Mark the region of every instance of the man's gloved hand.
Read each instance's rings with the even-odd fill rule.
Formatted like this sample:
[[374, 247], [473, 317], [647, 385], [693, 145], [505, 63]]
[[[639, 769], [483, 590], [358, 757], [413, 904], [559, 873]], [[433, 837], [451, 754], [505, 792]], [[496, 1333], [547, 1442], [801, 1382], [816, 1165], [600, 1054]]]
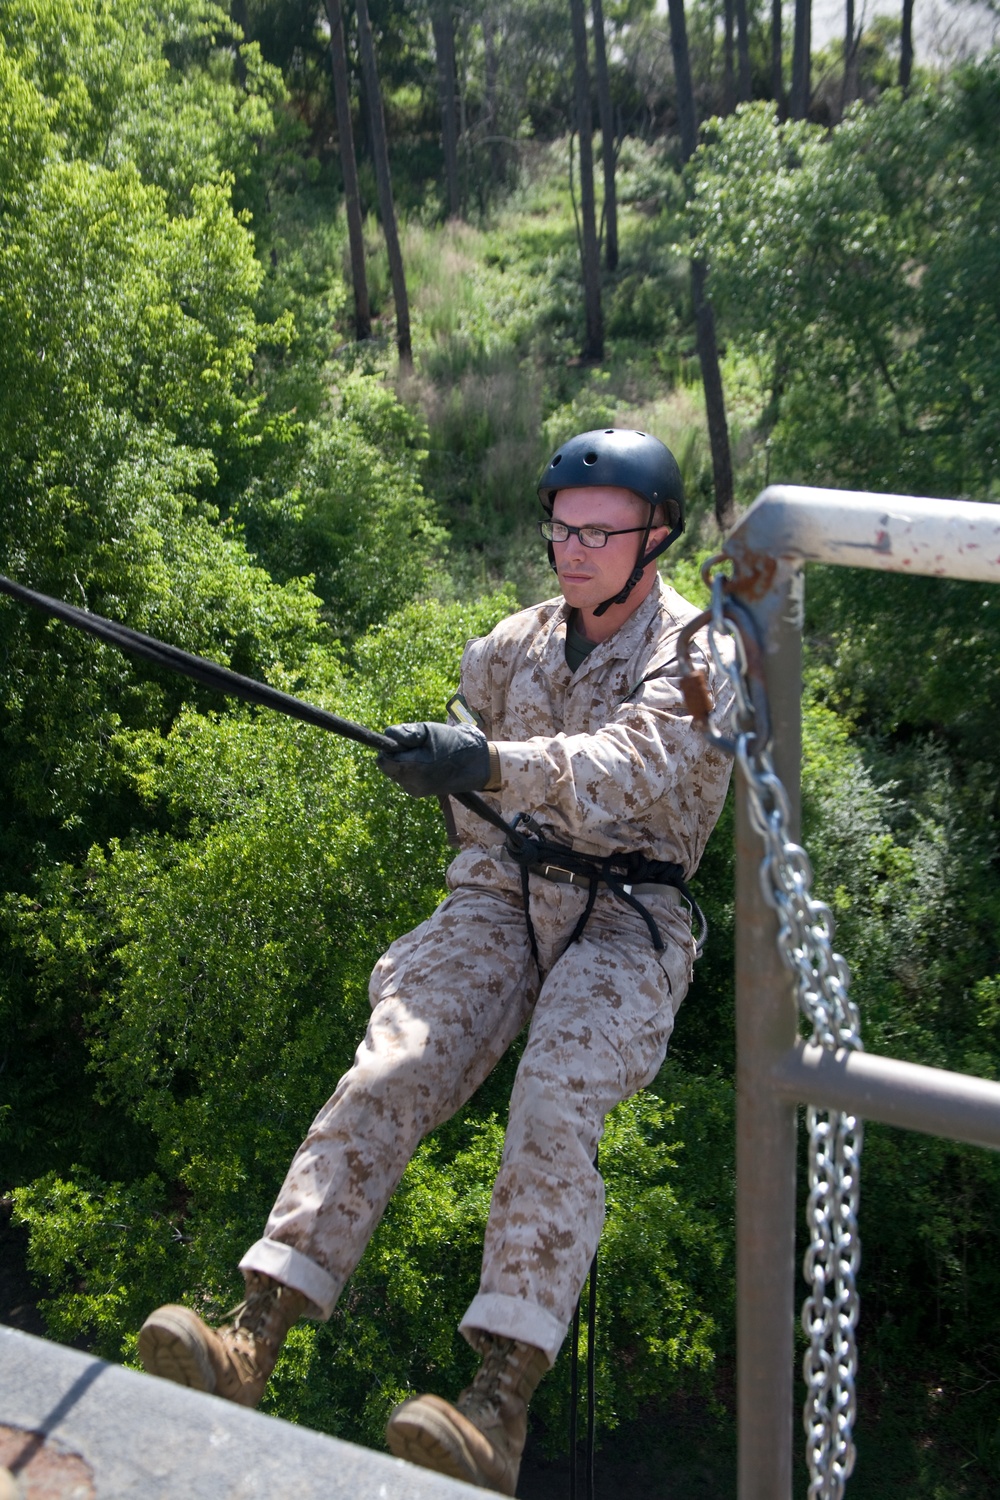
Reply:
[[391, 726], [383, 732], [400, 746], [396, 752], [380, 751], [377, 757], [378, 767], [412, 796], [444, 795], [480, 790], [490, 781], [491, 769], [488, 741], [482, 731], [473, 726], [425, 722]]

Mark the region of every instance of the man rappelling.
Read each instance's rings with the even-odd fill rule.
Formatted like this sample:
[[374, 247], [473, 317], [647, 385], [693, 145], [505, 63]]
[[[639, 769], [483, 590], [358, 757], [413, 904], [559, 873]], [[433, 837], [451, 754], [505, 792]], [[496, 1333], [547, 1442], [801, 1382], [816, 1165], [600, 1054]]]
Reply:
[[[447, 871], [449, 894], [427, 921], [392, 944], [371, 974], [371, 1021], [354, 1060], [295, 1155], [260, 1239], [242, 1257], [247, 1297], [223, 1327], [211, 1328], [186, 1306], [154, 1311], [140, 1332], [139, 1353], [147, 1371], [252, 1407], [258, 1403], [289, 1328], [299, 1317], [328, 1320], [420, 1140], [461, 1108], [527, 1024], [486, 1231], [480, 1286], [459, 1326], [483, 1363], [454, 1404], [437, 1395], [416, 1395], [394, 1409], [386, 1430], [393, 1454], [482, 1487], [514, 1495], [532, 1393], [560, 1350], [598, 1242], [604, 1217], [603, 1183], [593, 1161], [608, 1112], [655, 1078], [691, 974], [695, 950], [687, 885], [723, 805], [731, 764], [696, 729], [682, 698], [676, 638], [697, 611], [658, 577], [655, 560], [684, 529], [683, 490], [677, 462], [663, 444], [648, 434], [612, 429], [581, 434], [557, 450], [540, 479], [541, 523], [562, 596], [517, 613], [465, 648], [453, 723], [394, 726], [378, 763], [410, 795], [460, 798], [476, 792], [515, 830], [505, 838], [458, 799], [454, 811], [460, 850]], [[719, 717], [730, 709], [730, 685], [694, 641]]]

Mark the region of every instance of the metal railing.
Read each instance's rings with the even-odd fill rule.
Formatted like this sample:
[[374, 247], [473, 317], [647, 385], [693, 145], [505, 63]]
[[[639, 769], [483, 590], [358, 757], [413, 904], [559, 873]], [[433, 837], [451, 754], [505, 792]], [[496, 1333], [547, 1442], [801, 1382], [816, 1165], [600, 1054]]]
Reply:
[[[797, 1105], [811, 1104], [951, 1139], [1000, 1149], [1000, 1083], [858, 1051], [831, 1051], [801, 1040], [792, 977], [778, 955], [775, 914], [765, 901], [759, 877], [761, 842], [750, 821], [746, 785], [738, 772], [736, 825], [737, 1279], [738, 1500], [791, 1500], [794, 1357], [797, 1273], [795, 1254]], [[752, 615], [764, 648], [764, 679], [770, 707], [773, 762], [789, 798], [794, 829], [798, 829], [801, 746], [801, 637], [804, 564], [810, 561], [1000, 584], [1000, 505], [784, 486], [766, 489], [731, 534], [722, 552], [734, 565], [729, 590]]]

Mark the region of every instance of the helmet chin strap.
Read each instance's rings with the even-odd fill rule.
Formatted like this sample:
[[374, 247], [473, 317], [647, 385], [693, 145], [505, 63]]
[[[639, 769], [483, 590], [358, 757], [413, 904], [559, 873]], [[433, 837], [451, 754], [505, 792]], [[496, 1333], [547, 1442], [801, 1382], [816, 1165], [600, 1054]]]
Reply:
[[614, 605], [625, 603], [634, 588], [639, 582], [646, 567], [666, 550], [677, 538], [684, 528], [680, 525], [673, 526], [662, 543], [647, 553], [646, 548], [652, 525], [654, 507], [651, 506], [648, 521], [639, 546], [637, 562], [623, 588], [618, 594], [605, 600], [594, 609], [594, 617], [600, 617]]

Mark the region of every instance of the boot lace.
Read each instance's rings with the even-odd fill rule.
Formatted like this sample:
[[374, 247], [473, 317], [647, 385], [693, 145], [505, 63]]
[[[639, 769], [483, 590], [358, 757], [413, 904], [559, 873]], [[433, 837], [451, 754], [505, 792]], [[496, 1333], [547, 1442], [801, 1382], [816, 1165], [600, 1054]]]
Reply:
[[483, 1340], [477, 1346], [483, 1360], [470, 1386], [461, 1393], [457, 1403], [458, 1409], [479, 1427], [497, 1425], [501, 1419], [501, 1408], [504, 1397], [516, 1393], [515, 1380], [519, 1372], [515, 1358], [516, 1344], [514, 1340], [494, 1336]]
[[226, 1315], [234, 1331], [242, 1331], [253, 1337], [266, 1336], [267, 1325], [276, 1307], [283, 1289], [278, 1283], [248, 1292], [247, 1298]]

